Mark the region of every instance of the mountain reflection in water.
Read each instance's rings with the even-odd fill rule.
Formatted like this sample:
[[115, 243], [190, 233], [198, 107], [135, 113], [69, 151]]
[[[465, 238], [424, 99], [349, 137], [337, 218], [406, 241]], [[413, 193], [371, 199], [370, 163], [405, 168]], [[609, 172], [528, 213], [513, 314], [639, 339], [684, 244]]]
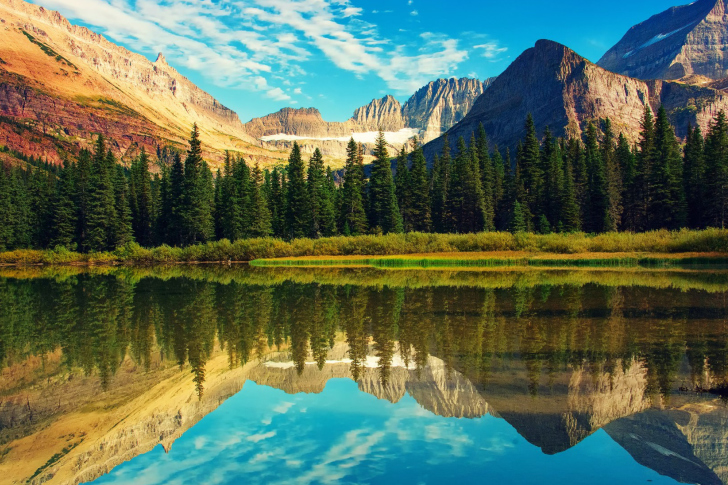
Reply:
[[366, 270], [216, 268], [0, 270], [0, 474], [11, 483], [76, 483], [100, 478], [101, 482], [128, 483], [145, 476], [148, 483], [200, 483], [219, 475], [222, 483], [253, 482], [404, 481], [439, 482], [450, 476], [517, 483], [561, 483], [584, 480], [594, 483], [728, 483], [728, 410], [719, 395], [728, 378], [728, 276], [725, 272], [571, 271], [388, 271]]

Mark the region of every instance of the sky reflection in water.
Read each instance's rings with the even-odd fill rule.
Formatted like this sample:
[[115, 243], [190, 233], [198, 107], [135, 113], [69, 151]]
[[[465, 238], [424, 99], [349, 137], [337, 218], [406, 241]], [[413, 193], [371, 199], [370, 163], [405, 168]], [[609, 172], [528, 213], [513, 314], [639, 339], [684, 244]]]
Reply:
[[293, 395], [248, 381], [241, 392], [229, 399], [176, 441], [167, 455], [161, 446], [118, 467], [95, 482], [99, 484], [153, 484], [322, 483], [443, 483], [467, 480], [482, 483], [516, 484], [577, 483], [604, 484], [679, 483], [640, 465], [601, 429], [574, 447], [560, 454], [549, 456], [523, 438], [504, 420], [488, 415], [479, 419], [459, 419], [439, 417], [422, 408], [410, 395], [393, 404], [360, 391], [354, 381], [334, 378], [328, 382], [323, 393]]

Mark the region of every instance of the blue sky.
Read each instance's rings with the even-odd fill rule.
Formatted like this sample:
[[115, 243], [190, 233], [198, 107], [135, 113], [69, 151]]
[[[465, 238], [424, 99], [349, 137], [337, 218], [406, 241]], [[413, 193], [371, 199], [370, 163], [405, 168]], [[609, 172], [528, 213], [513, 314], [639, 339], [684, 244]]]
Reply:
[[381, 484], [480, 483], [551, 485], [568, 483], [613, 484], [674, 484], [678, 483], [639, 464], [601, 429], [571, 449], [553, 456], [546, 455], [519, 435], [505, 420], [488, 415], [480, 419], [459, 419], [439, 417], [424, 409], [408, 394], [395, 405], [360, 391], [356, 383], [347, 379], [335, 379], [328, 382], [323, 394], [299, 394], [293, 395], [248, 381], [241, 392], [230, 398], [176, 441], [167, 455], [160, 446], [117, 467], [93, 483], [121, 485], [252, 484], [377, 483]]
[[243, 121], [288, 107], [317, 107], [328, 121], [344, 121], [357, 107], [390, 93], [403, 101], [429, 81], [442, 77], [476, 77], [480, 79], [498, 75], [522, 52], [542, 37], [564, 43], [594, 62], [632, 26], [682, 1], [678, 0], [613, 0], [606, 2], [579, 0], [546, 1], [542, 0], [480, 0], [466, 1], [390, 0], [32, 0], [44, 7], [57, 10], [74, 22], [105, 34], [109, 39], [154, 60], [158, 52], [163, 52], [169, 63], [238, 114]]

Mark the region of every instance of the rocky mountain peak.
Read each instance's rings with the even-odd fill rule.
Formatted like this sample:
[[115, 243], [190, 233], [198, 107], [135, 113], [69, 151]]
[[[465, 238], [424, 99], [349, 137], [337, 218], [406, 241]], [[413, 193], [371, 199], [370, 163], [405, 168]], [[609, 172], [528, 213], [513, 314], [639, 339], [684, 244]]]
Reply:
[[726, 11], [728, 0], [699, 0], [688, 5], [671, 8], [631, 28], [617, 44], [605, 54], [599, 62], [600, 66], [611, 71], [642, 79], [677, 79], [696, 74], [715, 79], [721, 79], [728, 76], [728, 59], [725, 55], [725, 46], [728, 42], [728, 17]]
[[405, 125], [402, 115], [402, 106], [393, 96], [388, 95], [380, 99], [374, 99], [368, 104], [356, 110], [352, 117], [353, 121], [363, 128], [364, 131], [376, 131], [380, 129], [387, 131], [397, 131], [403, 128]]
[[157, 57], [155, 64], [167, 65], [167, 62], [165, 56], [160, 52]]
[[[650, 106], [654, 113], [661, 105], [665, 107], [679, 136], [684, 136], [688, 123], [705, 128], [719, 110], [728, 108], [728, 99], [723, 91], [707, 86], [697, 86], [659, 81], [647, 82], [610, 72], [590, 62], [567, 47], [552, 41], [542, 40], [518, 57], [477, 100], [466, 117], [448, 132], [451, 139], [462, 136], [467, 139], [483, 124], [492, 144], [497, 144], [502, 149], [515, 147], [524, 134], [524, 120], [531, 113], [539, 133], [549, 126], [555, 136], [581, 136], [588, 122], [598, 123], [610, 117], [616, 130], [625, 134], [631, 141], [635, 141], [640, 131], [641, 121], [645, 106]], [[429, 159], [443, 146], [440, 138], [424, 148]]]

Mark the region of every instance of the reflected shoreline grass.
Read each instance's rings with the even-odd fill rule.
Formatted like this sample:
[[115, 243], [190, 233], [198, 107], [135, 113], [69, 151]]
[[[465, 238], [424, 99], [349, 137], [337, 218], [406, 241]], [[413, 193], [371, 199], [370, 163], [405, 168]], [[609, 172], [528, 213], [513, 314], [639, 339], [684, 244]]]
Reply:
[[684, 291], [728, 292], [728, 270], [711, 270], [676, 268], [599, 268], [581, 267], [563, 268], [533, 267], [505, 267], [417, 268], [329, 267], [321, 266], [299, 267], [261, 267], [242, 265], [205, 264], [201, 265], [111, 266], [32, 266], [0, 268], [0, 279], [16, 280], [47, 279], [61, 281], [87, 276], [111, 276], [134, 284], [147, 278], [167, 281], [179, 278], [223, 284], [239, 284], [272, 287], [288, 284], [314, 284], [324, 286], [343, 286], [385, 288], [468, 287], [488, 289], [529, 288], [540, 286], [567, 286], [582, 287], [588, 285], [615, 287], [675, 288]]

